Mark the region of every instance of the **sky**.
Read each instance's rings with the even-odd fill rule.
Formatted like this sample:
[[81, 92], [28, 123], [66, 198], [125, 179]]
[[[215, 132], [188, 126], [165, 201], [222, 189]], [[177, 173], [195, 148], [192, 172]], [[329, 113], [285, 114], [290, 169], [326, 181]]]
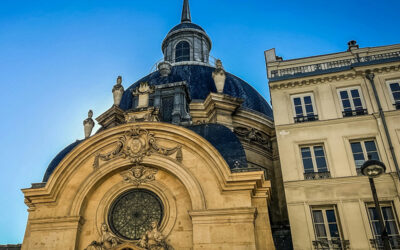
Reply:
[[[2, 120], [0, 124], [0, 244], [22, 243], [27, 220], [27, 209], [21, 189], [30, 187], [31, 183], [41, 182], [46, 168], [56, 154], [75, 140], [83, 138], [83, 122], [89, 109], [93, 109], [95, 118], [112, 106], [112, 88], [118, 75], [122, 76], [125, 89], [137, 80], [150, 73], [155, 63], [162, 58], [161, 43], [168, 31], [180, 21], [183, 0], [0, 0], [0, 116]], [[264, 54], [265, 49], [275, 48], [279, 56], [288, 59], [345, 51], [349, 40], [357, 40], [361, 47], [379, 46], [400, 43], [399, 0], [318, 1], [304, 0], [300, 1], [288, 0], [190, 0], [192, 21], [205, 29], [213, 42], [212, 55], [222, 60], [225, 69], [250, 83], [269, 101]]]

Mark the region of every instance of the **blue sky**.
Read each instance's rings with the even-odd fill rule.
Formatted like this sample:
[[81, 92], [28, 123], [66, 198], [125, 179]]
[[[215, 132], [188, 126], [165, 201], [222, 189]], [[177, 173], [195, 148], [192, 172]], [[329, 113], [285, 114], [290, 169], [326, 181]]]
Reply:
[[[22, 242], [27, 218], [26, 206], [20, 189], [30, 187], [30, 183], [40, 182], [47, 166], [53, 157], [68, 144], [83, 137], [82, 122], [91, 108], [97, 117], [112, 105], [111, 90], [117, 76], [122, 75], [125, 88], [151, 71], [154, 64], [162, 58], [161, 43], [168, 31], [179, 22], [182, 0], [34, 0], [0, 0], [0, 114], [1, 120], [0, 166], [2, 173], [0, 177], [0, 244]], [[213, 42], [212, 56], [222, 59], [226, 70], [244, 79], [256, 88], [265, 98], [269, 99], [263, 51], [275, 47], [278, 55], [288, 59], [342, 51], [347, 50], [347, 42], [353, 39], [358, 41], [361, 47], [376, 46], [400, 43], [400, 21], [399, 14], [400, 0], [333, 1], [223, 0], [191, 0], [192, 20], [206, 30]]]

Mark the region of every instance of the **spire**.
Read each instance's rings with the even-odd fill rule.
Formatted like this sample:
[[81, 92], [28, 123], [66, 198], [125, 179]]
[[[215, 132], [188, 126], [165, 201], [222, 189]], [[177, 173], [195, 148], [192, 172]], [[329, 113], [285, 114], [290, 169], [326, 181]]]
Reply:
[[189, 1], [188, 0], [184, 0], [182, 13], [181, 22], [182, 23], [187, 22], [191, 22], [191, 17], [189, 5]]

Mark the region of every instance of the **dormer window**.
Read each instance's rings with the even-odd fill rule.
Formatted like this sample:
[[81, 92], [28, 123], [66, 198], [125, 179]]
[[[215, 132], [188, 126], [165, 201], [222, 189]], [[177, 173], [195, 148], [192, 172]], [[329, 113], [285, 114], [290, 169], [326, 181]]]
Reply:
[[178, 43], [175, 48], [175, 62], [190, 61], [190, 45], [189, 43], [185, 41], [182, 41]]

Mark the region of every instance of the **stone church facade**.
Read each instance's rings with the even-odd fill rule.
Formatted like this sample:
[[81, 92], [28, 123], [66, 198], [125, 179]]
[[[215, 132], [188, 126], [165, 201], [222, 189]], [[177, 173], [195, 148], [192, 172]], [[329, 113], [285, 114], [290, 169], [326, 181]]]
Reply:
[[287, 224], [287, 217], [271, 108], [267, 102], [248, 83], [225, 71], [221, 61], [210, 62], [211, 39], [201, 27], [191, 22], [189, 3], [185, 0], [180, 24], [171, 29], [162, 43], [164, 58], [155, 71], [128, 87], [124, 86], [122, 77], [118, 77], [112, 91], [114, 102], [109, 109], [95, 119], [102, 128], [92, 135], [94, 125], [93, 112], [89, 111], [88, 117], [84, 122], [85, 139], [74, 142], [58, 154], [50, 164], [41, 183], [36, 183], [23, 191], [29, 214], [22, 250], [72, 249], [89, 250], [190, 249], [274, 249], [273, 230]]
[[29, 214], [23, 245], [7, 245], [0, 249], [49, 250], [57, 249], [82, 250], [260, 249], [382, 249], [372, 197], [367, 178], [360, 175], [360, 167], [368, 156], [381, 161], [387, 166], [386, 174], [376, 180], [377, 189], [393, 249], [400, 249], [399, 221], [397, 215], [400, 210], [399, 192], [400, 126], [400, 45], [361, 48], [351, 40], [347, 52], [290, 60], [285, 60], [275, 55], [275, 48], [265, 52], [273, 112], [267, 101], [246, 82], [225, 70], [221, 61], [211, 59], [212, 41], [204, 29], [192, 22], [188, 0], [184, 0], [181, 22], [170, 30], [163, 41], [161, 47], [164, 57], [155, 71], [132, 84], [125, 84], [122, 77], [118, 77], [112, 91], [114, 101], [107, 110], [95, 118], [101, 129], [92, 134], [95, 123], [91, 110], [83, 123], [85, 138], [69, 145], [52, 160], [44, 175], [43, 181], [23, 190]]

